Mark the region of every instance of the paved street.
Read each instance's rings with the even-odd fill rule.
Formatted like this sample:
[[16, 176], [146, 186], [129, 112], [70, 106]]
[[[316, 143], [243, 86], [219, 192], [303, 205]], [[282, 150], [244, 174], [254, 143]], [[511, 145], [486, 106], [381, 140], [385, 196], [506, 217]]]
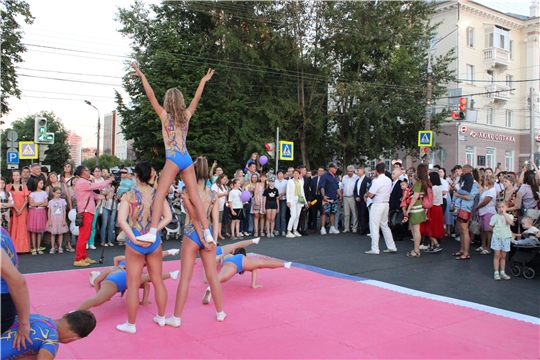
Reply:
[[[460, 299], [536, 317], [540, 317], [539, 298], [540, 300], [540, 275], [531, 280], [521, 277], [506, 281], [493, 281], [492, 255], [473, 253], [470, 260], [457, 261], [449, 254], [459, 250], [459, 243], [452, 238], [442, 239], [443, 250], [435, 254], [423, 253], [421, 258], [406, 258], [405, 253], [412, 249], [412, 242], [408, 240], [397, 242], [398, 253], [392, 254], [367, 255], [363, 252], [370, 249], [370, 239], [366, 236], [361, 237], [355, 234], [345, 234], [321, 236], [317, 234], [293, 239], [287, 239], [282, 237], [270, 238], [262, 238], [260, 244], [250, 246], [247, 251], [318, 267], [346, 274], [380, 281], [434, 294]], [[51, 255], [47, 254], [39, 256], [21, 255], [19, 269], [24, 273], [29, 273], [76, 269], [72, 266], [74, 254], [66, 253]], [[106, 247], [104, 265], [112, 265], [113, 257], [123, 254], [124, 247]], [[164, 241], [164, 249], [180, 247], [180, 242], [176, 240]], [[90, 257], [96, 260], [100, 258], [102, 248], [98, 246], [98, 250], [89, 250]], [[362, 301], [361, 297], [350, 301]], [[381, 251], [385, 248], [381, 240]], [[231, 243], [227, 240], [221, 244]]]

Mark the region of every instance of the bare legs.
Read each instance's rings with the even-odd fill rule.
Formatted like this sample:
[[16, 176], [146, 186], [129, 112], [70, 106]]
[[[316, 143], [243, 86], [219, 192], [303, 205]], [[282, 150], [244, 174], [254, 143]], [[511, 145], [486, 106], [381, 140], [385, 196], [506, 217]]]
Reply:
[[275, 229], [275, 219], [277, 210], [273, 209], [269, 209], [267, 210], [266, 211], [266, 228], [267, 234], [273, 234]]
[[87, 310], [93, 307], [99, 306], [109, 300], [117, 293], [118, 289], [116, 285], [111, 281], [103, 281], [100, 289], [97, 294], [93, 297], [85, 300], [78, 306], [76, 310]]

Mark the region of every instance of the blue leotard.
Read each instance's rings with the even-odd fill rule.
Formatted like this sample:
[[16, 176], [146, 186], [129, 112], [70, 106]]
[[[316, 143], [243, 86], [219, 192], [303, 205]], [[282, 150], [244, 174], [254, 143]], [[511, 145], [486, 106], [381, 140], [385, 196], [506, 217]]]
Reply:
[[236, 265], [237, 269], [237, 273], [239, 273], [243, 272], [242, 263], [242, 262], [244, 255], [242, 254], [238, 254], [223, 260], [222, 265], [227, 262], [230, 262]]
[[[166, 118], [167, 126], [164, 124], [162, 129], [162, 133], [165, 145], [166, 155], [166, 160], [169, 160], [176, 164], [180, 171], [182, 171], [192, 165], [193, 161], [188, 152], [186, 146], [186, 139], [189, 126], [187, 121], [178, 127], [175, 127], [173, 115], [166, 114]], [[192, 116], [187, 112], [188, 119]]]
[[[135, 236], [138, 236], [148, 231], [151, 223], [152, 209], [152, 205], [156, 190], [154, 189], [149, 193], [144, 194], [137, 186], [126, 193], [127, 199], [130, 205], [129, 224]], [[126, 236], [126, 242], [129, 247], [142, 254], [146, 255], [151, 253], [158, 249], [161, 244], [159, 234], [156, 235], [156, 241], [146, 248], [136, 245]]]
[[[204, 246], [200, 240], [198, 236], [191, 218], [188, 213], [186, 216], [184, 231], [184, 235], [194, 242], [202, 249], [204, 249]], [[213, 191], [211, 191], [209, 187], [206, 186], [202, 189], [199, 188], [199, 195], [203, 204], [203, 206], [206, 210], [206, 214], [207, 218], [209, 217], [211, 208], [214, 200], [214, 195]], [[209, 229], [212, 235], [212, 230], [210, 227]]]
[[122, 266], [126, 266], [126, 260], [123, 260], [117, 265]]
[[[0, 227], [0, 239], [1, 243], [0, 245], [4, 250], [14, 265], [17, 266], [18, 264], [18, 257], [14, 246], [10, 236], [8, 232], [4, 228]], [[1, 279], [0, 282], [1, 294], [8, 294], [9, 292], [8, 286], [4, 279]]]
[[30, 338], [33, 344], [26, 343], [26, 349], [22, 348], [18, 351], [13, 345], [13, 340], [18, 329], [18, 317], [16, 317], [14, 324], [5, 332], [2, 335], [0, 340], [1, 354], [1, 359], [17, 359], [23, 356], [36, 356], [41, 349], [45, 349], [55, 356], [58, 350], [59, 342], [57, 325], [51, 319], [38, 314], [31, 314], [29, 318], [30, 326]]
[[223, 253], [222, 248], [221, 246], [217, 246], [216, 249], [216, 256], [218, 255], [222, 255]]
[[[154, 252], [157, 248], [158, 249], [161, 244], [161, 242], [159, 234], [157, 234], [156, 237], [156, 241], [153, 243], [148, 247], [142, 247], [135, 244], [127, 237], [126, 238], [126, 242], [128, 246], [140, 253], [144, 255], [150, 254]], [[135, 236], [138, 236], [142, 234], [137, 230], [138, 229], [132, 228], [132, 229], [132, 230]]]
[[117, 292], [123, 292], [127, 287], [127, 275], [123, 267], [114, 267], [104, 281], [110, 281], [114, 283], [117, 287], [118, 288]]

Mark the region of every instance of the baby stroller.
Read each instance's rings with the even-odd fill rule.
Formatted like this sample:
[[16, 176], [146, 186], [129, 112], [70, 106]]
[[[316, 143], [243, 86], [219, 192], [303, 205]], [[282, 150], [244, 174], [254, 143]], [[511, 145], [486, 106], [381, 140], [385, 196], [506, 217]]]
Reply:
[[527, 279], [533, 279], [538, 271], [540, 271], [540, 246], [522, 245], [516, 245], [515, 248], [516, 250], [510, 261], [511, 272], [513, 276], [517, 277], [522, 274]]
[[167, 198], [167, 201], [170, 207], [172, 214], [172, 218], [171, 222], [163, 229], [166, 231], [165, 240], [169, 240], [173, 237], [177, 240], [181, 238], [181, 224], [179, 214], [178, 215], [177, 210], [173, 205], [173, 204], [169, 198]]

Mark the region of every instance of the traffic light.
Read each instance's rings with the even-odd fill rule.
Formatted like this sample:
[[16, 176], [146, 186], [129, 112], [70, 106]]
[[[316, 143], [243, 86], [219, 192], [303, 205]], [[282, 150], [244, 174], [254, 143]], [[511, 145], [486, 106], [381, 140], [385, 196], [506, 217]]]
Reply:
[[454, 120], [459, 120], [459, 112], [457, 111], [452, 111], [452, 114], [451, 115]]
[[268, 156], [273, 159], [275, 158], [275, 153], [274, 148], [275, 150], [275, 144], [273, 143], [267, 143], [266, 142], [265, 147], [267, 151]]
[[466, 119], [467, 111], [467, 98], [465, 97], [461, 97], [459, 101], [459, 106], [458, 104], [459, 112], [459, 118], [460, 120], [464, 120]]
[[47, 118], [39, 117], [35, 117], [35, 123], [34, 142], [41, 144], [53, 144], [55, 139], [54, 133], [47, 132], [48, 128], [48, 122]]

